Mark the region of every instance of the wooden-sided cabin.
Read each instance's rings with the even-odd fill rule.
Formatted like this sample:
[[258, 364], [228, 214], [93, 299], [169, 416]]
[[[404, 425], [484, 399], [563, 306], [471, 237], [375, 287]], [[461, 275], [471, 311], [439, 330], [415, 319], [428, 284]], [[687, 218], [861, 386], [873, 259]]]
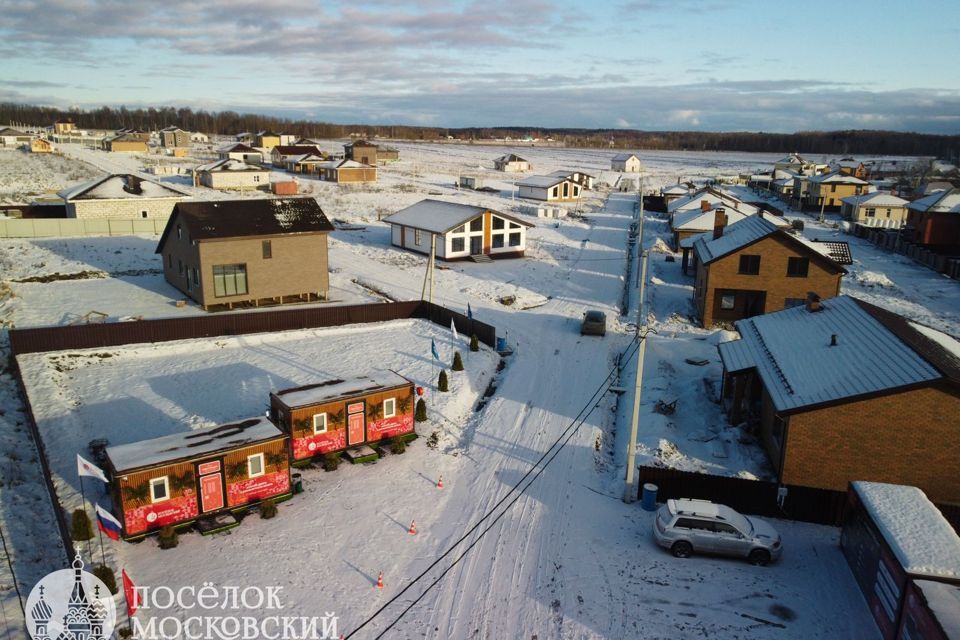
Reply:
[[376, 442], [386, 438], [414, 434], [414, 383], [392, 371], [380, 371], [369, 375], [346, 379], [334, 379], [271, 393], [271, 417], [290, 437], [293, 462], [309, 459], [320, 455]]
[[121, 522], [125, 539], [141, 537], [167, 525], [184, 525], [203, 517], [241, 508], [271, 498], [286, 496], [291, 490], [287, 436], [267, 418], [262, 416], [207, 428], [106, 448], [107, 463], [115, 514]]

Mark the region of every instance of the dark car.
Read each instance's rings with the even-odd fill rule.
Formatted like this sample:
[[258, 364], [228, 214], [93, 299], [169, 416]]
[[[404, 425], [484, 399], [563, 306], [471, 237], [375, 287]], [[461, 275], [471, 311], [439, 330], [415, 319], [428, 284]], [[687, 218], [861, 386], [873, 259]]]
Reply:
[[584, 315], [580, 331], [581, 335], [595, 335], [604, 336], [606, 331], [606, 314], [598, 310], [589, 310]]

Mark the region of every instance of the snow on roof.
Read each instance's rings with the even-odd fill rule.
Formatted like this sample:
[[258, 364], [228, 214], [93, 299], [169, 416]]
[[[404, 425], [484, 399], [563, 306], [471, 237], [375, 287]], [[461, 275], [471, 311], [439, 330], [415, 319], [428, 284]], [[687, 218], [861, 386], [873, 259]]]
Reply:
[[337, 168], [372, 168], [372, 166], [353, 160], [342, 160], [334, 166]]
[[218, 149], [218, 152], [222, 153], [239, 152], [246, 152], [259, 153], [259, 151], [243, 143], [237, 142], [225, 146]]
[[777, 232], [779, 228], [774, 222], [763, 216], [748, 216], [741, 220], [727, 226], [722, 236], [716, 239], [700, 236], [694, 245], [698, 260], [705, 264], [729, 254], [762, 238]]
[[702, 200], [706, 200], [712, 205], [720, 205], [730, 208], [734, 208], [745, 214], [755, 213], [758, 209], [757, 207], [746, 203], [728, 191], [718, 189], [714, 187], [705, 187], [671, 202], [668, 206], [668, 212], [672, 213], [681, 210], [700, 208]]
[[802, 158], [798, 154], [794, 153], [787, 156], [779, 160], [774, 164], [807, 164], [807, 161]]
[[631, 153], [620, 153], [613, 156], [612, 161], [619, 161], [624, 162], [632, 158], [637, 158], [639, 161], [639, 157], [635, 154]]
[[954, 213], [960, 213], [960, 189], [955, 188], [949, 190], [937, 191], [910, 203], [906, 206], [910, 209], [925, 212]]
[[905, 205], [909, 202], [885, 191], [876, 191], [870, 193], [845, 197], [842, 202], [855, 206], [865, 204], [869, 204], [875, 206], [900, 207]]
[[499, 157], [495, 159], [495, 162], [509, 163], [514, 162], [528, 162], [525, 159], [516, 155], [511, 153]]
[[411, 384], [411, 381], [392, 371], [378, 371], [370, 374], [348, 379], [334, 379], [315, 384], [271, 392], [285, 405], [290, 408], [295, 408], [326, 403], [374, 392], [385, 389]]
[[556, 176], [552, 175], [544, 176], [530, 176], [516, 183], [519, 186], [525, 186], [541, 188], [549, 188], [570, 179], [569, 177], [569, 173], [565, 173], [561, 176]]
[[951, 357], [957, 361], [957, 366], [960, 367], [960, 341], [953, 337], [947, 334], [934, 329], [911, 321], [909, 324], [912, 328], [938, 345]]
[[914, 584], [921, 592], [929, 608], [933, 613], [948, 639], [955, 639], [960, 638], [960, 586], [929, 580], [915, 580]]
[[852, 265], [853, 261], [848, 242], [844, 241], [826, 240], [809, 240], [797, 234], [795, 238], [816, 251], [842, 265]]
[[222, 159], [196, 167], [195, 171], [218, 172], [230, 171], [231, 172], [259, 172], [268, 173], [269, 171], [260, 167], [249, 165], [237, 159]]
[[810, 177], [809, 182], [817, 183], [866, 185], [869, 184], [865, 181], [850, 175], [844, 175], [838, 172], [833, 172]]
[[673, 218], [672, 227], [674, 231], [711, 231], [714, 227], [714, 223], [717, 210], [722, 209], [726, 212], [728, 226], [746, 218], [746, 215], [732, 208], [728, 210], [723, 207], [717, 207], [705, 212], [700, 209], [689, 210], [676, 213]]
[[478, 206], [443, 201], [432, 199], [424, 199], [389, 216], [383, 221], [393, 224], [398, 224], [415, 228], [434, 233], [444, 233], [476, 218], [489, 210], [495, 215], [528, 227], [535, 226], [530, 223], [512, 216], [493, 210]]
[[676, 194], [683, 195], [688, 193], [689, 189], [686, 185], [676, 184], [661, 189], [661, 194]]
[[57, 195], [66, 201], [102, 199], [164, 198], [188, 198], [188, 194], [164, 185], [142, 178], [128, 174], [114, 174], [101, 177], [60, 191]]
[[[778, 412], [785, 411], [941, 379], [944, 375], [933, 366], [876, 317], [873, 306], [848, 296], [840, 296], [821, 301], [821, 311], [811, 312], [800, 306], [735, 322], [742, 339], [719, 344], [719, 352], [725, 368], [733, 372], [755, 367]], [[837, 336], [837, 346], [831, 346], [831, 336]]]
[[184, 432], [144, 441], [110, 447], [105, 450], [117, 473], [127, 472], [139, 468], [157, 465], [186, 458], [195, 458], [256, 443], [284, 435], [271, 421], [264, 417], [257, 417], [226, 424]]
[[856, 481], [851, 484], [877, 528], [908, 574], [915, 575], [960, 579], [960, 538], [942, 514], [920, 489], [914, 487], [874, 482]]

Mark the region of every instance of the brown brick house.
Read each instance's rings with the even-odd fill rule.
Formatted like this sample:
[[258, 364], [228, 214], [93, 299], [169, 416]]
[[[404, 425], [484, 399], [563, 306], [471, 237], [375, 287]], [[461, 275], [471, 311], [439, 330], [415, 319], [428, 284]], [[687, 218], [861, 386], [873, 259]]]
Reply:
[[364, 140], [358, 140], [344, 145], [344, 160], [352, 160], [367, 165], [376, 165], [378, 161], [378, 145]]
[[377, 181], [377, 167], [352, 160], [342, 160], [315, 165], [319, 177], [324, 180], [339, 183], [371, 183]]
[[847, 270], [826, 254], [827, 250], [790, 233], [761, 214], [750, 216], [727, 227], [724, 211], [716, 211], [714, 233], [701, 235], [693, 244], [695, 277], [694, 300], [697, 316], [707, 328], [718, 322], [730, 322], [803, 304], [808, 291], [816, 291], [825, 298], [839, 295], [841, 277]]
[[960, 340], [847, 295], [823, 301], [811, 300], [807, 305], [736, 322], [741, 338], [718, 346], [724, 367], [723, 396], [732, 425], [745, 421], [756, 426], [758, 436], [781, 483], [844, 491], [849, 481], [860, 480], [912, 485], [921, 488], [935, 503], [960, 503]]
[[926, 246], [936, 246], [947, 250], [954, 249], [960, 250], [960, 189], [954, 188], [936, 192], [907, 204], [907, 225], [906, 234], [913, 242]]
[[327, 299], [329, 284], [327, 248], [327, 234], [334, 229], [314, 198], [280, 198], [248, 200], [178, 203], [165, 228], [155, 252], [162, 256], [165, 279], [205, 308], [230, 308], [238, 304], [254, 305], [323, 300]]

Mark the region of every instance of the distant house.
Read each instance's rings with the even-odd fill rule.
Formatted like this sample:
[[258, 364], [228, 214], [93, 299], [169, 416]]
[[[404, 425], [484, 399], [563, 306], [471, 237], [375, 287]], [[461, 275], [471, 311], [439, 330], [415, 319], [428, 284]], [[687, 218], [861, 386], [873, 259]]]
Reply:
[[290, 134], [280, 133], [267, 130], [264, 130], [257, 133], [255, 137], [255, 146], [262, 148], [268, 151], [272, 150], [275, 146], [291, 146], [296, 136]]
[[960, 343], [957, 339], [855, 298], [840, 296], [827, 300], [809, 299], [805, 305], [736, 322], [741, 338], [718, 345], [724, 369], [722, 396], [732, 424], [755, 423], [758, 436], [780, 483], [843, 491], [853, 479], [917, 486], [937, 503], [960, 504], [960, 440], [957, 433], [957, 417], [960, 411]]
[[190, 141], [194, 143], [209, 143], [209, 136], [203, 133], [197, 132], [191, 132], [189, 135]]
[[628, 153], [622, 153], [614, 156], [611, 161], [611, 167], [613, 171], [637, 173], [641, 172], [641, 163], [639, 158], [636, 154]]
[[753, 214], [759, 211], [759, 207], [745, 202], [730, 192], [718, 186], [709, 186], [694, 190], [690, 190], [680, 197], [672, 200], [666, 205], [671, 221], [675, 216], [687, 211], [703, 210], [705, 202], [712, 208], [721, 207], [735, 210], [745, 215]]
[[681, 198], [688, 196], [694, 190], [685, 184], [676, 184], [661, 188], [660, 194], [663, 199], [666, 206], [668, 206], [673, 202]]
[[499, 171], [506, 172], [524, 172], [531, 171], [533, 168], [530, 162], [512, 153], [499, 157], [494, 160], [494, 168]]
[[252, 190], [256, 189], [269, 190], [270, 186], [270, 171], [259, 166], [248, 165], [239, 160], [223, 159], [199, 166], [194, 169], [195, 186], [203, 186], [214, 189], [223, 190]]
[[693, 242], [684, 243], [684, 241], [698, 236], [714, 229], [716, 216], [715, 211], [723, 212], [725, 216], [725, 224], [729, 226], [746, 218], [750, 213], [744, 213], [733, 207], [728, 207], [720, 203], [712, 203], [704, 198], [699, 208], [679, 211], [671, 218], [670, 224], [673, 235], [673, 244], [675, 249], [679, 250], [683, 243], [691, 247]]
[[324, 180], [339, 183], [372, 183], [377, 181], [377, 167], [368, 165], [352, 160], [344, 160], [340, 161], [335, 161], [317, 165], [317, 169], [320, 177]]
[[315, 153], [307, 153], [300, 155], [285, 159], [284, 167], [288, 172], [303, 174], [319, 174], [322, 167], [326, 165], [328, 161], [325, 157]]
[[820, 174], [806, 178], [805, 188], [798, 189], [797, 183], [801, 178], [795, 178], [794, 195], [802, 210], [840, 211], [843, 198], [868, 193], [870, 188], [867, 182], [856, 177], [843, 175], [837, 171], [829, 173]]
[[289, 160], [308, 154], [313, 154], [319, 157], [324, 157], [324, 153], [316, 147], [311, 145], [278, 145], [272, 148], [270, 156], [273, 166], [281, 168], [285, 168]]
[[380, 145], [377, 149], [377, 156], [378, 162], [399, 161], [400, 154], [399, 150], [395, 148]]
[[385, 222], [391, 225], [392, 245], [430, 255], [432, 241], [436, 257], [445, 260], [465, 259], [477, 255], [486, 255], [492, 258], [510, 258], [523, 256], [526, 244], [526, 230], [534, 225], [513, 216], [482, 207], [430, 199], [425, 199], [386, 218]]
[[85, 219], [107, 218], [120, 219], [168, 219], [176, 204], [188, 198], [188, 194], [162, 184], [128, 174], [109, 175], [59, 191], [58, 196], [64, 200], [66, 208], [66, 217]]
[[43, 138], [38, 138], [31, 139], [30, 144], [30, 151], [33, 153], [53, 153], [53, 146], [51, 142]]
[[585, 189], [592, 189], [593, 187], [594, 176], [580, 171], [557, 170], [548, 174], [550, 177], [561, 178], [566, 178], [578, 184]]
[[935, 246], [960, 250], [960, 189], [952, 188], [944, 191], [936, 191], [924, 197], [907, 204], [909, 233], [907, 234], [911, 241], [924, 246]]
[[378, 145], [365, 140], [357, 140], [344, 145], [344, 159], [353, 161], [368, 165], [375, 166], [378, 161]]
[[165, 148], [181, 148], [190, 146], [190, 133], [175, 126], [171, 126], [160, 130], [159, 134], [161, 146]]
[[55, 121], [53, 128], [55, 134], [59, 135], [68, 134], [75, 131], [75, 125], [71, 119], [64, 119]]
[[123, 133], [105, 138], [102, 142], [102, 146], [104, 150], [112, 152], [146, 153], [148, 149], [147, 141], [142, 135], [134, 133]]
[[180, 203], [170, 217], [155, 251], [162, 257], [165, 280], [205, 308], [231, 308], [236, 304], [253, 305], [327, 300], [329, 289], [327, 235], [333, 228], [314, 198], [278, 198]]
[[908, 201], [886, 192], [879, 191], [860, 195], [850, 196], [842, 200], [841, 215], [854, 223], [869, 227], [894, 228], [901, 228], [906, 222]]
[[764, 215], [751, 215], [727, 228], [723, 211], [715, 211], [715, 225], [713, 233], [699, 236], [693, 244], [695, 277], [694, 302], [697, 315], [706, 328], [718, 322], [730, 322], [803, 304], [808, 292], [815, 291], [825, 298], [839, 295], [840, 279], [847, 271], [828, 255], [828, 247], [811, 243], [786, 231]]
[[31, 141], [33, 136], [15, 129], [7, 127], [0, 129], [0, 147], [11, 148], [18, 148], [24, 145], [28, 145]]
[[805, 159], [796, 153], [792, 153], [774, 163], [774, 171], [788, 171], [800, 175], [813, 175], [816, 171], [816, 164]]
[[531, 176], [517, 183], [519, 197], [551, 202], [570, 202], [578, 200], [581, 196], [583, 187], [566, 176]]
[[238, 160], [248, 164], [263, 164], [263, 155], [260, 151], [242, 143], [233, 143], [217, 149], [218, 159], [227, 159]]
[[852, 176], [864, 180], [868, 179], [869, 172], [863, 163], [852, 158], [846, 157], [837, 162], [836, 169], [841, 175]]

